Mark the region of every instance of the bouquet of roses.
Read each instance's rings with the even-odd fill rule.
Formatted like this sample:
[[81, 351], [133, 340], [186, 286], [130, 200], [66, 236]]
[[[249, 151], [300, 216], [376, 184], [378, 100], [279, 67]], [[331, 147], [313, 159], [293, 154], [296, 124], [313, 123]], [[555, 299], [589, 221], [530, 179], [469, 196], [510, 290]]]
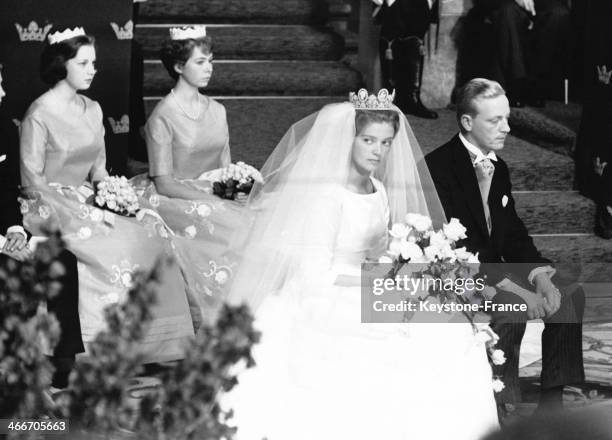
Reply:
[[[479, 264], [478, 256], [467, 251], [465, 247], [457, 248], [456, 242], [466, 237], [466, 228], [454, 217], [449, 223], [443, 225], [442, 229], [434, 231], [431, 219], [424, 215], [410, 213], [406, 215], [406, 222], [393, 224], [390, 232], [391, 240], [386, 255], [382, 256], [379, 262], [393, 263], [393, 268], [386, 277], [394, 278], [406, 263], [411, 263], [412, 274], [443, 280], [455, 280], [459, 278], [467, 279], [477, 271]], [[428, 291], [429, 296], [437, 297], [441, 301], [454, 301], [458, 299], [456, 289], [445, 289], [433, 288]], [[439, 287], [441, 283], [431, 283]]]
[[[438, 231], [434, 231], [431, 219], [426, 216], [411, 213], [406, 216], [405, 222], [393, 224], [390, 232], [391, 240], [386, 254], [378, 260], [382, 263], [392, 263], [392, 268], [385, 277], [395, 279], [405, 265], [410, 262], [411, 276], [440, 281], [430, 283], [425, 291], [426, 295], [418, 300], [423, 301], [430, 297], [435, 298], [442, 304], [452, 302], [465, 304], [469, 303], [466, 293], [477, 296], [479, 292], [477, 288], [467, 289], [463, 281], [461, 285], [462, 289], [457, 291], [457, 280], [470, 280], [479, 268], [478, 255], [467, 251], [465, 247], [457, 248], [456, 242], [466, 237], [466, 228], [454, 217]], [[475, 313], [462, 311], [472, 326], [476, 339], [485, 343], [491, 364], [500, 365], [505, 362], [504, 351], [494, 348], [499, 338], [487, 324], [475, 322]], [[495, 392], [499, 392], [505, 387], [499, 377], [494, 376], [492, 385]]]
[[240, 161], [235, 164], [231, 163], [221, 171], [221, 176], [219, 181], [213, 182], [213, 193], [223, 198], [233, 200], [239, 195], [244, 195], [249, 194], [255, 182], [263, 183], [263, 178], [257, 169]]
[[107, 209], [121, 215], [132, 216], [136, 214], [139, 209], [138, 199], [135, 190], [125, 176], [108, 176], [98, 183], [96, 188], [95, 203], [98, 207]]

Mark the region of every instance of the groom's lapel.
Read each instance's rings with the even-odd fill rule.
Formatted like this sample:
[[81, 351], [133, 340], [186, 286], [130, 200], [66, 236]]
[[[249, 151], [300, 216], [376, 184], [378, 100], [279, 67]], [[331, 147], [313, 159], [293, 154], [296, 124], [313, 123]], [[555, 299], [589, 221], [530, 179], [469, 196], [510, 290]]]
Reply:
[[468, 151], [461, 142], [458, 136], [456, 136], [453, 150], [454, 158], [453, 162], [455, 166], [454, 170], [456, 178], [465, 195], [468, 206], [472, 214], [476, 220], [483, 234], [488, 237], [489, 235], [486, 223], [485, 215], [477, 179]]

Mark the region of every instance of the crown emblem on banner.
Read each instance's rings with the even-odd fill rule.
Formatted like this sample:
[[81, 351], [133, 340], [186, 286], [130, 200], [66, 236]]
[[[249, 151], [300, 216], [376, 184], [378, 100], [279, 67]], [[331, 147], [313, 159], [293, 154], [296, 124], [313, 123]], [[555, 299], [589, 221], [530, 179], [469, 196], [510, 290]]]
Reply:
[[44, 41], [48, 33], [53, 26], [53, 24], [48, 24], [41, 28], [35, 21], [31, 21], [27, 27], [23, 27], [18, 23], [14, 23], [19, 35], [20, 41]]
[[117, 39], [122, 40], [129, 39], [133, 39], [133, 31], [134, 25], [132, 20], [130, 20], [122, 27], [112, 21], [110, 24], [116, 35]]
[[125, 113], [120, 119], [116, 120], [114, 118], [110, 117], [107, 118], [112, 130], [114, 134], [121, 134], [129, 132], [129, 116]]
[[61, 32], [55, 32], [49, 35], [48, 38], [49, 44], [53, 45], [66, 40], [79, 36], [86, 36], [84, 29], [81, 27], [75, 27], [73, 30], [68, 28]]
[[203, 25], [196, 25], [192, 26], [187, 26], [171, 28], [169, 30], [171, 40], [197, 39], [202, 38], [206, 36], [206, 27]]
[[393, 101], [395, 97], [395, 89], [391, 95], [386, 88], [380, 89], [377, 95], [373, 94], [369, 95], [367, 89], [363, 88], [356, 93], [352, 92], [349, 93], [349, 100], [356, 109], [379, 110], [387, 110], [393, 108]]

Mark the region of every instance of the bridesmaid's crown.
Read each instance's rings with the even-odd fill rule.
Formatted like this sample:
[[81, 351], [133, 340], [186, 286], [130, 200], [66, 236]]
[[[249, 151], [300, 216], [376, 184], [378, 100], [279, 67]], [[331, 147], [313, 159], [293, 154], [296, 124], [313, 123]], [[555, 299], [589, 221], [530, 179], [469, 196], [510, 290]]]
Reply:
[[367, 89], [363, 88], [356, 93], [352, 92], [349, 93], [349, 100], [356, 109], [373, 110], [388, 110], [393, 109], [393, 101], [395, 97], [395, 89], [391, 95], [386, 88], [380, 89], [377, 95], [373, 94], [369, 95]]
[[48, 35], [48, 42], [52, 45], [60, 42], [66, 40], [79, 36], [84, 36], [86, 35], [83, 27], [76, 27], [73, 29], [68, 28], [61, 32], [55, 32]]
[[206, 27], [203, 25], [195, 25], [193, 26], [186, 26], [170, 28], [169, 31], [171, 40], [199, 39], [206, 36]]

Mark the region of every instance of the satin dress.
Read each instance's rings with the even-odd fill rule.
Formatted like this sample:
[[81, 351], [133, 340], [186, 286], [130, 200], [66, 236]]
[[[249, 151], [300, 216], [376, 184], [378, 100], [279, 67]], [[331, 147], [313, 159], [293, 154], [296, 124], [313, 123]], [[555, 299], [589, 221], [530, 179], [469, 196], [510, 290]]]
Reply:
[[[161, 257], [174, 257], [173, 244], [161, 220], [149, 214], [140, 219], [118, 215], [92, 205], [92, 183], [107, 176], [102, 112], [98, 103], [78, 94], [83, 103], [83, 112], [79, 116], [61, 113], [46, 101], [44, 94], [30, 106], [21, 125], [20, 142], [21, 179], [25, 196], [21, 203], [25, 226], [33, 235], [45, 235], [47, 224], [59, 228], [68, 248], [77, 258], [79, 285], [79, 313], [83, 339], [86, 345], [93, 340], [99, 331], [105, 329], [104, 307], [125, 300], [136, 272], [150, 270]], [[163, 268], [161, 282], [157, 292], [157, 303], [153, 308], [153, 318], [140, 345], [146, 362], [163, 362], [182, 358], [185, 344], [194, 334], [187, 301], [185, 284], [177, 263]]]
[[[210, 323], [220, 303], [220, 299], [226, 283], [230, 281], [233, 273], [233, 263], [223, 255], [228, 248], [228, 240], [241, 221], [241, 207], [239, 203], [222, 199], [212, 193], [212, 181], [198, 178], [204, 173], [227, 166], [230, 162], [229, 134], [225, 108], [219, 102], [200, 94], [200, 107], [198, 115], [187, 115], [177, 102], [173, 94], [169, 94], [158, 103], [145, 125], [145, 132], [149, 161], [149, 174], [136, 176], [132, 180], [143, 202], [159, 214], [171, 231], [183, 273], [187, 281], [191, 311], [196, 329], [204, 322]], [[151, 177], [170, 175], [178, 181], [202, 192], [202, 198], [198, 200], [189, 200], [159, 195]]]

